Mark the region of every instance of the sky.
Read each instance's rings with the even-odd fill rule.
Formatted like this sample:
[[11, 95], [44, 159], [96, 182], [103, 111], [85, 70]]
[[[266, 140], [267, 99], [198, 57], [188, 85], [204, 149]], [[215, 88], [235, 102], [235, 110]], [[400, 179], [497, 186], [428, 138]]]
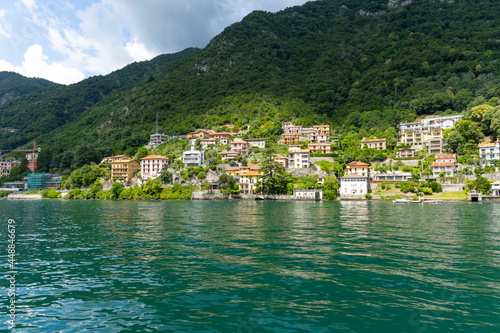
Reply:
[[37, 77], [63, 84], [75, 83], [91, 76], [107, 74], [135, 61], [149, 60], [160, 54], [179, 52], [189, 47], [203, 47], [226, 27], [241, 20], [248, 14], [255, 10], [274, 12], [293, 6], [304, 4], [308, 0], [80, 0], [76, 1], [56, 0], [0, 0], [0, 71], [13, 71], [28, 77]]

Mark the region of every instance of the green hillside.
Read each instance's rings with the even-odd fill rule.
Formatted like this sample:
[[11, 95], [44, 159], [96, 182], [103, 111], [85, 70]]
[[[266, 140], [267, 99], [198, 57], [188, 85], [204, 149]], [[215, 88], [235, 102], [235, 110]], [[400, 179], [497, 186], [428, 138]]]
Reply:
[[33, 78], [26, 78], [19, 74], [11, 72], [0, 72], [0, 106], [11, 100], [13, 100], [27, 94], [34, 92], [43, 88], [55, 85], [56, 84], [43, 79]]
[[[83, 113], [107, 96], [110, 92], [132, 87], [137, 84], [151, 80], [166, 67], [173, 62], [189, 55], [197, 53], [199, 49], [188, 49], [179, 53], [159, 56], [149, 61], [130, 64], [122, 69], [105, 76], [96, 76], [68, 86], [58, 85], [45, 89], [41, 89], [29, 94], [25, 94], [19, 98], [6, 101], [0, 108], [0, 127], [6, 127], [20, 129], [16, 134], [0, 133], [0, 148], [8, 150], [20, 146], [33, 139], [39, 139], [46, 142], [43, 138], [49, 133], [63, 125], [75, 120]], [[20, 95], [23, 90], [18, 86], [13, 86], [10, 90]], [[0, 81], [0, 89], [3, 87]]]
[[[114, 73], [102, 78], [91, 78], [79, 84], [56, 89], [67, 89], [63, 98], [48, 88], [0, 108], [0, 126], [20, 127], [28, 119], [38, 121], [15, 135], [1, 137], [1, 148], [7, 148], [22, 144], [34, 138], [43, 143], [68, 149], [83, 145], [92, 145], [104, 153], [117, 153], [143, 145], [154, 127], [155, 115], [159, 113], [161, 131], [170, 134], [182, 134], [202, 126], [216, 126], [230, 120], [240, 125], [249, 124], [255, 129], [266, 123], [292, 119], [301, 124], [330, 123], [338, 128], [351, 128], [368, 134], [396, 127], [400, 121], [413, 120], [419, 115], [459, 113], [500, 95], [500, 2], [495, 0], [455, 1], [319, 0], [276, 13], [256, 12], [227, 28], [203, 49], [167, 66], [154, 76], [139, 71], [133, 85], [111, 84]], [[72, 110], [66, 114], [68, 105]]]

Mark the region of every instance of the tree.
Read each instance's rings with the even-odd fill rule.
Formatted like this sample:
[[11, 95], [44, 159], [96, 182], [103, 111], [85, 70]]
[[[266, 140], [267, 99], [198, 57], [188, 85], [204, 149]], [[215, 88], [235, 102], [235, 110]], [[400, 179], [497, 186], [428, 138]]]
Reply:
[[136, 160], [140, 163], [142, 158], [147, 157], [149, 155], [148, 150], [144, 147], [140, 147], [136, 155]]
[[159, 195], [161, 191], [161, 188], [162, 184], [160, 179], [149, 179], [142, 187], [142, 192], [152, 197], [155, 197]]
[[110, 192], [111, 192], [111, 198], [114, 199], [118, 199], [121, 193], [124, 189], [124, 185], [120, 183], [116, 182], [112, 185]]
[[475, 189], [482, 192], [484, 194], [488, 193], [490, 190], [492, 186], [490, 181], [484, 177], [480, 176], [479, 176], [472, 182]]
[[419, 172], [412, 172], [412, 178], [414, 182], [418, 182], [421, 178], [421, 176]]
[[271, 148], [266, 148], [263, 161], [261, 163], [261, 168], [262, 176], [260, 177], [262, 186], [262, 190], [264, 194], [287, 194], [287, 185], [291, 180], [283, 167], [281, 163], [278, 162], [273, 159], [274, 153], [273, 148], [269, 147]]
[[436, 181], [434, 181], [430, 184], [432, 192], [437, 193], [437, 192], [441, 192], [442, 190], [442, 185]]
[[169, 184], [172, 182], [173, 178], [173, 176], [171, 172], [164, 170], [163, 169], [160, 173], [160, 178], [162, 182], [162, 183]]
[[327, 200], [335, 200], [337, 197], [337, 193], [339, 188], [339, 184], [338, 179], [334, 176], [336, 175], [330, 175], [325, 178], [323, 186], [324, 190], [324, 198]]
[[445, 140], [448, 146], [452, 151], [456, 153], [460, 151], [463, 148], [466, 141], [463, 136], [462, 136], [458, 130], [452, 130], [448, 135]]
[[471, 120], [458, 120], [455, 125], [456, 131], [458, 131], [462, 136], [465, 140], [467, 143], [470, 139], [471, 140], [476, 143], [478, 143], [480, 139], [482, 139], [484, 136], [481, 130], [480, 124]]
[[237, 183], [233, 178], [226, 174], [222, 174], [219, 178], [219, 182], [221, 187], [221, 191], [224, 195], [228, 196], [232, 194], [238, 194], [239, 192], [238, 184]]

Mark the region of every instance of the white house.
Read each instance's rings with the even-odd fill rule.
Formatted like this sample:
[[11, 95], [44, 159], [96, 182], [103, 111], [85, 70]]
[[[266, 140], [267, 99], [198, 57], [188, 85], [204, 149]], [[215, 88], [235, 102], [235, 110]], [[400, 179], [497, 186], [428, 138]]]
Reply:
[[201, 166], [202, 163], [205, 158], [205, 152], [195, 150], [194, 146], [192, 146], [190, 151], [185, 151], [183, 154], [183, 162], [186, 168], [187, 167], [194, 167]]
[[369, 164], [363, 163], [364, 162], [353, 161], [347, 165], [346, 171], [346, 175], [340, 178], [340, 195], [345, 197], [346, 196], [364, 196], [370, 192], [370, 175]]
[[243, 140], [246, 141], [250, 147], [254, 146], [260, 148], [265, 148], [266, 144], [266, 138], [255, 138], [251, 139], [247, 139]]
[[168, 168], [168, 158], [163, 156], [157, 155], [151, 155], [141, 159], [141, 178], [144, 179], [152, 178], [156, 178], [160, 175], [161, 171]]
[[290, 168], [294, 168], [298, 169], [303, 168], [309, 168], [310, 164], [310, 153], [309, 149], [299, 149], [301, 150], [289, 151], [288, 166]]
[[500, 160], [500, 141], [497, 141], [493, 143], [486, 143], [480, 144], [478, 145], [479, 151], [479, 156], [483, 159], [489, 164], [491, 160]]
[[500, 181], [495, 181], [497, 182], [492, 183], [491, 191], [493, 196], [500, 196]]
[[363, 176], [359, 174], [350, 174], [340, 178], [340, 194], [342, 198], [342, 196], [363, 195], [368, 194], [369, 188], [369, 179], [367, 176]]
[[432, 164], [433, 172], [433, 176], [435, 177], [439, 177], [439, 174], [443, 171], [444, 175], [451, 176], [455, 176], [457, 173], [457, 167], [455, 162], [435, 162]]

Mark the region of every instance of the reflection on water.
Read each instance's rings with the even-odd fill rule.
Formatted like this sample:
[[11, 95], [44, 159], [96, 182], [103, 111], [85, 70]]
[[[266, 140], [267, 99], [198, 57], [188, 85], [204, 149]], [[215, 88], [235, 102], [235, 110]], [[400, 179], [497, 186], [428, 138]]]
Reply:
[[[203, 332], [440, 332], [500, 332], [499, 307], [500, 205], [488, 203], [448, 203], [440, 205], [400, 205], [372, 202], [145, 202], [0, 201], [0, 213], [4, 222], [11, 217], [17, 221], [18, 276], [17, 280], [19, 317], [16, 332], [142, 331]], [[7, 270], [7, 256], [4, 250], [0, 256], [2, 270]], [[6, 244], [6, 229], [0, 231], [2, 244]], [[0, 292], [5, 296], [8, 286], [3, 283]], [[2, 297], [0, 304], [4, 309], [8, 300]], [[8, 329], [2, 321], [0, 329]]]

